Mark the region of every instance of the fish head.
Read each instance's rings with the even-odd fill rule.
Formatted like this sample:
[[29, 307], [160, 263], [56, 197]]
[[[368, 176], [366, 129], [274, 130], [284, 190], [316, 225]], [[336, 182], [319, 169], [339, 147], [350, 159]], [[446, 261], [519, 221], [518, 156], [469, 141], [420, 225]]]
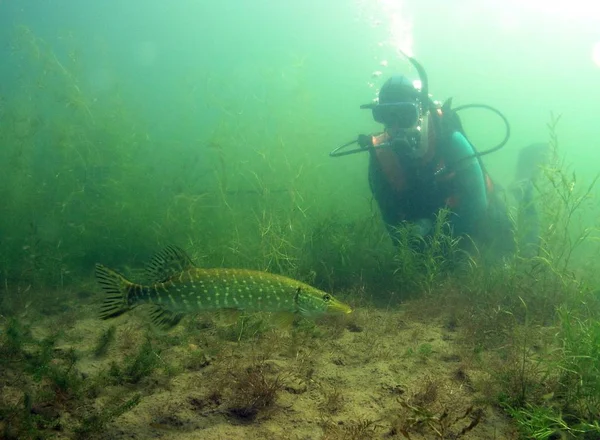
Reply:
[[298, 287], [296, 300], [301, 316], [317, 316], [325, 314], [348, 314], [352, 312], [352, 310], [350, 306], [338, 300], [331, 294], [312, 287], [310, 286], [305, 285]]

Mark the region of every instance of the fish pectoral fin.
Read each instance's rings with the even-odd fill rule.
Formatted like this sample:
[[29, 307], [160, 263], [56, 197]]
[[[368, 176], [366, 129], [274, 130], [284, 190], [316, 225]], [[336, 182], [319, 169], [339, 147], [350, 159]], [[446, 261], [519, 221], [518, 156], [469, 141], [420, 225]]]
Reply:
[[297, 315], [292, 312], [278, 312], [273, 315], [273, 322], [276, 327], [283, 329], [290, 329]]
[[165, 331], [170, 329], [177, 325], [184, 315], [183, 313], [177, 313], [170, 311], [159, 305], [151, 305], [148, 312], [151, 321], [154, 326], [161, 330]]

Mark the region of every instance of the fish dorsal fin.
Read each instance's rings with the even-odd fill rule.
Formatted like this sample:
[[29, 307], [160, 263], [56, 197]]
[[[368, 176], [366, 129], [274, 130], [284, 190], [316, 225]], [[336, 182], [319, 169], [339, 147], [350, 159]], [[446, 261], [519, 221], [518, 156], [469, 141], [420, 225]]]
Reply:
[[194, 267], [194, 264], [191, 259], [184, 250], [176, 246], [170, 245], [155, 255], [146, 268], [146, 272], [150, 280], [154, 282], [163, 282], [186, 270]]
[[148, 314], [153, 325], [160, 330], [166, 331], [177, 325], [184, 315], [183, 313], [175, 313], [170, 311], [159, 305], [151, 305], [149, 308]]

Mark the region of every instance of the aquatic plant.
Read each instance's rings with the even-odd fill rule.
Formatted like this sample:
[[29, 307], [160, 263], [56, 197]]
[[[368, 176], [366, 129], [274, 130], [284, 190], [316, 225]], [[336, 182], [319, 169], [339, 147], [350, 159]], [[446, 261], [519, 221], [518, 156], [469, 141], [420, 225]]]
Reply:
[[515, 420], [521, 431], [530, 438], [553, 438], [558, 435], [598, 434], [600, 429], [597, 422], [600, 411], [600, 389], [598, 365], [600, 360], [598, 354], [600, 347], [600, 330], [595, 319], [579, 310], [563, 305], [557, 309], [558, 332], [544, 336], [539, 329], [534, 327], [526, 320], [525, 325], [516, 324], [512, 330], [513, 342], [498, 352], [504, 354], [497, 367], [492, 367], [497, 388], [498, 401]]
[[322, 388], [322, 400], [319, 405], [319, 409], [330, 415], [334, 415], [338, 413], [343, 409], [346, 404], [346, 398], [344, 397], [344, 393], [341, 387], [337, 386], [331, 386]]
[[599, 233], [597, 225], [582, 227], [581, 223], [598, 177], [581, 189], [576, 177], [560, 158], [556, 130], [559, 118], [553, 117], [548, 125], [552, 157], [549, 165], [544, 168], [535, 186], [537, 194], [535, 202], [541, 210], [541, 232], [537, 252], [533, 254], [518, 247], [515, 255], [505, 260], [504, 266], [492, 267], [475, 264], [462, 282], [469, 294], [470, 304], [462, 303], [468, 319], [459, 319], [464, 335], [480, 350], [493, 348], [500, 357], [495, 367], [493, 362], [487, 367], [493, 370], [497, 399], [517, 423], [524, 434], [530, 438], [552, 438], [556, 435], [567, 435], [594, 431], [600, 410], [597, 397], [600, 393], [595, 366], [598, 362], [596, 339], [600, 339], [592, 317], [600, 308], [592, 290], [574, 271], [574, 261], [584, 242]]
[[102, 332], [98, 339], [95, 347], [93, 351], [95, 357], [101, 357], [105, 355], [108, 350], [109, 346], [114, 342], [116, 333], [116, 326], [109, 326], [109, 328]]
[[568, 436], [576, 438], [596, 438], [587, 436], [591, 434], [600, 434], [600, 425], [597, 419], [590, 423], [584, 422], [575, 423], [566, 421], [566, 417], [554, 408], [545, 406], [540, 406], [526, 405], [525, 407], [515, 408], [508, 406], [507, 411], [516, 421], [518, 428], [522, 435], [529, 439], [538, 440], [548, 440], [558, 438], [565, 438]]
[[113, 361], [108, 372], [108, 375], [111, 381], [116, 384], [136, 384], [149, 375], [156, 369], [160, 362], [159, 351], [155, 350], [150, 339], [146, 338], [145, 342], [140, 346], [137, 353], [131, 356], [127, 356], [121, 365]]
[[543, 394], [547, 393], [552, 383], [551, 372], [550, 358], [543, 354], [541, 348], [535, 353], [533, 346], [546, 342], [541, 340], [541, 336], [531, 327], [527, 304], [521, 299], [522, 305], [525, 312], [525, 322], [520, 326], [518, 321], [514, 323], [511, 332], [511, 343], [503, 352], [501, 365], [496, 373], [496, 380], [502, 385], [499, 399], [503, 404], [514, 406], [522, 406], [529, 402], [538, 401]]
[[283, 384], [281, 374], [274, 377], [267, 373], [267, 366], [264, 364], [256, 364], [240, 371], [231, 371], [229, 377], [229, 391], [226, 402], [228, 412], [233, 416], [240, 419], [251, 421], [255, 419], [259, 414], [272, 409], [277, 397], [278, 392], [283, 389]]
[[277, 218], [278, 216], [274, 215], [266, 210], [262, 210], [262, 212], [255, 214], [256, 220], [260, 233], [260, 244], [261, 248], [259, 254], [262, 258], [261, 268], [268, 272], [272, 272], [295, 275], [297, 272], [297, 264], [299, 249], [291, 242], [292, 234], [289, 233], [292, 227], [288, 221]]
[[396, 243], [394, 256], [396, 284], [406, 291], [412, 293], [424, 293], [429, 294], [438, 289], [446, 278], [456, 266], [461, 257], [466, 258], [467, 256], [461, 248], [461, 242], [468, 240], [455, 237], [450, 233], [448, 218], [450, 211], [442, 208], [437, 214], [431, 234], [421, 237], [412, 225], [403, 224], [394, 228], [394, 235]]
[[4, 324], [2, 332], [0, 334], [0, 362], [10, 362], [13, 358], [21, 359], [23, 355], [22, 349], [24, 344], [31, 339], [30, 327], [26, 325], [21, 321], [15, 317], [10, 317]]
[[[312, 141], [310, 126], [297, 127], [298, 115], [309, 120], [311, 113], [302, 94], [284, 100], [285, 113], [296, 109], [293, 124], [272, 107], [280, 98], [275, 94], [259, 99], [269, 104], [239, 116], [240, 91], [232, 88], [230, 80], [206, 73], [206, 84], [190, 80], [185, 87], [185, 123], [172, 140], [156, 140], [140, 121], [138, 109], [125, 99], [118, 86], [98, 99], [87, 88], [81, 72], [86, 72], [85, 60], [79, 57], [80, 43], [72, 33], [62, 36], [60, 46], [52, 46], [24, 25], [14, 29], [12, 55], [22, 69], [22, 79], [5, 101], [7, 111], [0, 113], [3, 140], [9, 148], [0, 152], [0, 159], [19, 164], [7, 168], [5, 176], [12, 184], [1, 190], [6, 209], [0, 225], [18, 239], [0, 242], [0, 268], [7, 284], [66, 286], [88, 275], [88, 267], [101, 259], [109, 264], [121, 262], [125, 248], [144, 258], [159, 241], [178, 239], [201, 251], [205, 265], [248, 267], [271, 270], [325, 287], [350, 287], [356, 280], [375, 284], [383, 281], [385, 254], [379, 251], [387, 238], [373, 215], [366, 219], [339, 220], [332, 209], [313, 209], [321, 205], [330, 206], [330, 196], [312, 197], [322, 193], [322, 173], [303, 143]], [[209, 101], [218, 114], [217, 122], [198, 131], [197, 122], [205, 117], [197, 102]], [[279, 120], [279, 131], [265, 135], [263, 125], [255, 121], [267, 117]], [[164, 178], [149, 182], [143, 177], [158, 168]], [[140, 161], [140, 152], [150, 148], [158, 154]], [[154, 194], [142, 203], [133, 193]], [[189, 150], [191, 132], [198, 149]], [[257, 99], [254, 91], [246, 97], [251, 101]], [[331, 223], [322, 229], [319, 223]], [[251, 161], [252, 167], [240, 165]]]
[[386, 291], [394, 288], [395, 284], [388, 275], [393, 269], [391, 258], [393, 249], [389, 241], [389, 237], [383, 229], [377, 217], [373, 214], [364, 218], [355, 219], [345, 218], [341, 214], [331, 213], [326, 216], [308, 219], [308, 224], [306, 228], [306, 239], [302, 247], [299, 264], [303, 273], [310, 273], [313, 278], [312, 282], [329, 290], [354, 289], [358, 286], [369, 286], [372, 291]]
[[342, 424], [329, 421], [325, 421], [323, 424], [324, 433], [320, 440], [369, 440], [375, 438], [378, 428], [379, 428], [375, 421], [369, 419], [357, 418], [358, 419], [346, 420]]
[[564, 409], [583, 422], [591, 423], [600, 419], [600, 324], [595, 311], [586, 316], [562, 306], [558, 311], [559, 325], [558, 340], [560, 344], [560, 358], [559, 362], [560, 374], [557, 393], [562, 398]]
[[12, 241], [2, 241], [2, 254], [7, 257], [3, 264], [3, 274], [9, 274], [8, 283], [26, 282], [35, 286], [63, 286], [81, 275], [83, 249], [97, 249], [101, 245], [95, 232], [112, 221], [110, 217], [100, 218], [98, 209], [103, 206], [106, 212], [114, 211], [114, 203], [109, 200], [120, 192], [115, 179], [128, 173], [121, 173], [125, 169], [132, 173], [132, 162], [130, 158], [133, 125], [127, 115], [113, 120], [106, 110], [117, 111], [121, 106], [109, 96], [91, 104], [92, 100], [78, 74], [83, 71], [77, 49], [78, 39], [69, 34], [62, 37], [60, 42], [68, 47], [54, 48], [25, 26], [16, 26], [12, 34], [12, 60], [19, 66], [18, 79], [5, 101], [7, 111], [0, 114], [5, 149], [0, 153], [3, 163], [8, 164], [2, 172], [11, 184], [3, 188], [2, 196], [6, 202], [6, 212], [0, 222], [20, 244], [17, 248]]
[[59, 357], [52, 360], [46, 368], [44, 375], [48, 383], [54, 394], [55, 401], [60, 402], [65, 402], [77, 399], [83, 391], [84, 387], [84, 379], [80, 371], [75, 367], [78, 360], [78, 356], [75, 350], [71, 348]]
[[417, 351], [420, 358], [424, 360], [430, 357], [433, 352], [433, 348], [431, 344], [427, 343], [424, 343], [419, 345]]
[[37, 439], [48, 438], [57, 431], [63, 431], [81, 438], [87, 438], [102, 431], [107, 423], [132, 408], [139, 400], [139, 396], [127, 399], [123, 402], [115, 401], [106, 404], [100, 409], [93, 409], [93, 401], [101, 393], [102, 385], [106, 385], [106, 378], [102, 373], [96, 377], [84, 376], [78, 369], [79, 354], [74, 348], [60, 348], [57, 344], [64, 332], [57, 331], [39, 339], [33, 338], [28, 326], [15, 319], [10, 319], [0, 334], [0, 362], [3, 372], [0, 385], [5, 392], [12, 389], [11, 395], [0, 400], [0, 437], [8, 439]]
[[18, 440], [23, 439], [32, 440], [36, 440], [45, 438], [44, 429], [56, 427], [57, 423], [57, 417], [40, 414], [35, 414], [32, 405], [32, 398], [29, 392], [24, 392], [22, 401], [15, 405], [7, 407], [0, 407], [0, 433], [3, 439], [10, 440]]
[[28, 374], [34, 382], [43, 382], [47, 392], [57, 401], [62, 402], [78, 396], [82, 388], [82, 378], [75, 366], [79, 358], [77, 353], [74, 349], [58, 350], [56, 344], [61, 334], [60, 332], [53, 333], [40, 340], [33, 339], [27, 327], [14, 318], [8, 321], [5, 327], [5, 334], [0, 345], [1, 363], [5, 363], [5, 368], [19, 369]]
[[190, 344], [188, 353], [184, 361], [185, 368], [193, 371], [197, 371], [202, 369], [206, 367], [211, 364], [211, 359], [209, 355], [203, 350], [199, 349], [197, 346], [193, 346]]
[[399, 404], [409, 413], [404, 415], [395, 422], [392, 431], [400, 433], [404, 437], [411, 440], [411, 432], [422, 432], [424, 429], [430, 435], [437, 439], [442, 440], [450, 438], [455, 439], [459, 439], [479, 425], [483, 417], [484, 413], [482, 409], [475, 409], [472, 405], [461, 411], [454, 406], [444, 406], [441, 412], [435, 412], [428, 408], [430, 401], [427, 406], [416, 404], [409, 399], [399, 398]]
[[571, 273], [571, 264], [575, 253], [582, 244], [597, 232], [597, 225], [581, 226], [582, 215], [585, 211], [586, 206], [593, 206], [592, 194], [600, 177], [600, 173], [582, 188], [575, 171], [571, 171], [560, 154], [557, 127], [561, 117], [552, 115], [548, 127], [550, 138], [551, 161], [549, 165], [543, 168], [543, 178], [537, 185], [543, 217], [545, 217], [544, 227], [541, 232], [541, 239], [540, 252], [538, 260], [548, 265], [555, 273], [567, 276]]
[[116, 400], [112, 400], [99, 410], [91, 410], [81, 418], [79, 425], [74, 428], [73, 431], [78, 439], [87, 439], [94, 434], [98, 434], [104, 431], [108, 423], [137, 406], [141, 400], [141, 394], [134, 394], [133, 396], [122, 401]]

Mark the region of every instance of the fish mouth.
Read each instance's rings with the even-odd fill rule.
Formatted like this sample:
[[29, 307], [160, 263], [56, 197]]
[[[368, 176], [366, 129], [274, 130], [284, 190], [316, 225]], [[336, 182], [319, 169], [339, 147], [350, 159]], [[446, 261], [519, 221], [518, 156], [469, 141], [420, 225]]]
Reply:
[[328, 311], [336, 313], [347, 314], [353, 313], [352, 312], [352, 308], [346, 304], [339, 302], [338, 303], [332, 304], [328, 307]]

